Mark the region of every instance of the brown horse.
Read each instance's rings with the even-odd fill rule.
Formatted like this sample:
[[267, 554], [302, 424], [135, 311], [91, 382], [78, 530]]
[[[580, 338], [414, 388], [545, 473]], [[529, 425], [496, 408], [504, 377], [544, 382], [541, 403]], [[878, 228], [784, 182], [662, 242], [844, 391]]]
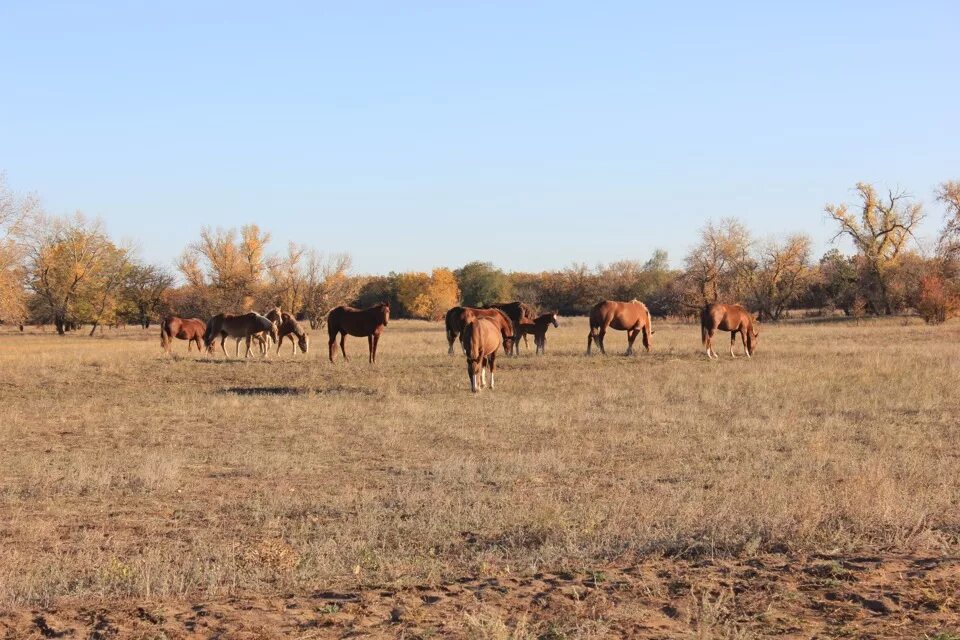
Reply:
[[503, 303], [497, 303], [486, 305], [482, 308], [487, 309], [493, 308], [498, 309], [504, 312], [514, 325], [514, 334], [518, 340], [513, 341], [512, 355], [519, 355], [519, 338], [522, 336], [526, 342], [526, 335], [519, 332], [519, 326], [521, 322], [533, 322], [537, 316], [537, 312], [535, 308], [525, 303], [517, 301]]
[[702, 342], [709, 358], [720, 358], [713, 349], [713, 337], [717, 330], [727, 331], [731, 332], [730, 355], [735, 358], [734, 347], [736, 337], [739, 332], [748, 359], [755, 350], [759, 335], [753, 317], [746, 308], [740, 305], [732, 305], [717, 303], [712, 303], [703, 308], [701, 315], [701, 326]]
[[330, 362], [334, 361], [336, 337], [340, 334], [340, 348], [345, 360], [349, 360], [345, 351], [345, 339], [348, 334], [357, 337], [368, 337], [369, 363], [375, 363], [377, 346], [380, 337], [389, 320], [390, 311], [389, 302], [384, 302], [365, 309], [357, 309], [347, 306], [338, 306], [328, 314], [329, 356]]
[[[477, 393], [486, 385], [486, 369], [490, 370], [490, 389], [494, 390], [494, 379], [496, 355], [501, 345], [502, 330], [490, 317], [474, 317], [464, 327], [461, 335], [467, 361], [467, 370], [472, 392]], [[478, 387], [478, 375], [480, 379]]]
[[482, 308], [462, 307], [458, 306], [450, 309], [446, 315], [445, 322], [448, 345], [448, 355], [453, 355], [453, 345], [458, 336], [462, 339], [463, 331], [467, 324], [476, 318], [483, 317], [491, 319], [501, 331], [505, 353], [509, 353], [514, 341], [515, 332], [513, 324], [507, 315], [499, 309], [493, 308]]
[[188, 353], [195, 342], [198, 351], [202, 351], [202, 342], [206, 329], [206, 325], [202, 320], [195, 318], [184, 319], [174, 316], [167, 316], [161, 324], [161, 346], [168, 354], [172, 352], [172, 339], [174, 338], [188, 341]]
[[545, 348], [546, 334], [550, 325], [558, 328], [557, 312], [551, 312], [540, 315], [531, 322], [522, 322], [518, 323], [519, 331], [517, 338], [531, 334], [534, 336], [536, 354], [545, 354]]
[[298, 346], [302, 353], [307, 353], [309, 340], [307, 335], [294, 317], [286, 312], [282, 312], [278, 332], [277, 354], [279, 354], [280, 349], [285, 338], [289, 337], [292, 349], [292, 354], [295, 355]]
[[220, 313], [208, 321], [203, 340], [209, 353], [213, 353], [215, 338], [220, 337], [220, 344], [225, 356], [227, 356], [224, 344], [227, 337], [233, 337], [236, 342], [236, 351], [235, 356], [239, 357], [239, 343], [241, 339], [245, 339], [246, 345], [245, 358], [251, 356], [251, 340], [258, 334], [265, 332], [275, 341], [277, 341], [278, 332], [275, 324], [265, 317], [253, 312], [237, 315]]
[[629, 302], [611, 301], [602, 301], [592, 308], [590, 314], [590, 331], [587, 344], [587, 355], [591, 354], [592, 343], [596, 341], [601, 353], [605, 355], [604, 339], [607, 328], [627, 331], [628, 343], [627, 355], [631, 355], [633, 351], [633, 344], [638, 334], [643, 333], [643, 344], [647, 352], [651, 346], [652, 329], [650, 312], [644, 304], [636, 299]]

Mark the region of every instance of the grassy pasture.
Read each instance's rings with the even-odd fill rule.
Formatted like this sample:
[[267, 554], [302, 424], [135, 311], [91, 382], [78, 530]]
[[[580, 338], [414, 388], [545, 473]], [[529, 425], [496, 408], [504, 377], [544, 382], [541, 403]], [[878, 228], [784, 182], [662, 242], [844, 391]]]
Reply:
[[[310, 353], [244, 361], [186, 353], [186, 344], [177, 340], [173, 359], [162, 354], [157, 329], [107, 331], [104, 338], [0, 330], [0, 608], [37, 607], [96, 600], [221, 598], [237, 594], [294, 594], [341, 588], [407, 588], [465, 575], [522, 575], [545, 571], [584, 571], [628, 558], [744, 559], [760, 554], [958, 553], [960, 534], [960, 324], [932, 327], [896, 320], [763, 326], [756, 357], [730, 359], [721, 333], [718, 362], [706, 361], [696, 326], [656, 322], [653, 352], [624, 358], [625, 333], [608, 333], [608, 356], [585, 357], [587, 320], [565, 317], [548, 335], [548, 356], [500, 357], [496, 390], [471, 396], [463, 357], [448, 357], [442, 325], [393, 320], [381, 341], [378, 365], [367, 365], [365, 339], [348, 339], [349, 363], [326, 361], [326, 337], [314, 333]], [[483, 633], [492, 624], [477, 618], [471, 624]]]

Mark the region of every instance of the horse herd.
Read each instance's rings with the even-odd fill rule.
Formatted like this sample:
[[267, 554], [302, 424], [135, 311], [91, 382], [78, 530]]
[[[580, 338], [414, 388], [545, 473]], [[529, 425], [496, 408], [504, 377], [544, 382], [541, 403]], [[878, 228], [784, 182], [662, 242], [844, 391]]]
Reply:
[[[556, 311], [537, 315], [534, 308], [522, 302], [510, 302], [479, 307], [453, 307], [446, 313], [445, 325], [449, 356], [454, 354], [454, 343], [459, 337], [466, 360], [471, 390], [476, 392], [488, 385], [493, 390], [497, 354], [501, 348], [509, 355], [519, 355], [519, 340], [532, 334], [537, 354], [545, 353], [547, 332], [550, 326], [559, 327]], [[173, 338], [188, 341], [188, 352], [195, 343], [198, 350], [213, 353], [217, 338], [226, 357], [225, 341], [229, 336], [235, 339], [235, 356], [239, 357], [240, 340], [246, 341], [245, 357], [249, 357], [255, 341], [262, 356], [268, 356], [271, 344], [276, 344], [278, 354], [285, 339], [289, 338], [293, 354], [308, 352], [309, 338], [296, 319], [278, 307], [265, 313], [217, 314], [206, 322], [196, 318], [185, 319], [174, 316], [166, 317], [161, 326], [161, 346], [170, 354]], [[640, 335], [646, 352], [651, 349], [653, 332], [650, 311], [638, 299], [627, 302], [605, 300], [595, 305], [590, 312], [586, 354], [591, 354], [594, 344], [605, 354], [604, 339], [608, 329], [627, 331], [627, 355], [632, 354], [635, 340]], [[346, 335], [368, 338], [369, 363], [375, 363], [379, 339], [388, 323], [390, 314], [389, 302], [384, 302], [365, 309], [340, 306], [330, 312], [327, 319], [329, 359], [334, 362], [338, 335], [343, 358], [348, 360], [345, 348]], [[715, 331], [726, 331], [731, 333], [730, 354], [735, 358], [734, 347], [738, 333], [748, 358], [754, 353], [759, 335], [752, 315], [741, 305], [712, 303], [701, 310], [701, 338], [708, 358], [720, 358], [713, 348]]]

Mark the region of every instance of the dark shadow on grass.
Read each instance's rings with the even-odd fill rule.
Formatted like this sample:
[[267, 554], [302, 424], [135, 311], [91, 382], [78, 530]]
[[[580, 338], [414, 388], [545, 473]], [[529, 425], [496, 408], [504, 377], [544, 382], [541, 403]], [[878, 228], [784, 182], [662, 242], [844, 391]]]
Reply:
[[292, 387], [274, 386], [276, 387], [231, 387], [220, 390], [220, 393], [247, 396], [259, 396], [263, 395], [274, 396], [284, 396], [301, 395], [311, 393], [311, 390]]

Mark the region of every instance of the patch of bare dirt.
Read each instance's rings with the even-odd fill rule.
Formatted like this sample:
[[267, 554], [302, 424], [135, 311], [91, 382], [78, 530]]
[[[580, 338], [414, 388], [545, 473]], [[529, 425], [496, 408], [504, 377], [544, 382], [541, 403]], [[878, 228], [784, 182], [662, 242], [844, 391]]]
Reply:
[[426, 637], [529, 638], [596, 637], [667, 638], [697, 634], [701, 636], [809, 638], [813, 637], [916, 638], [960, 631], [960, 558], [909, 555], [847, 557], [766, 555], [744, 560], [689, 561], [666, 558], [612, 564], [587, 571], [472, 576], [399, 590], [370, 588], [334, 590], [274, 597], [249, 595], [214, 601], [95, 602], [0, 612], [0, 635], [4, 638], [267, 638]]

